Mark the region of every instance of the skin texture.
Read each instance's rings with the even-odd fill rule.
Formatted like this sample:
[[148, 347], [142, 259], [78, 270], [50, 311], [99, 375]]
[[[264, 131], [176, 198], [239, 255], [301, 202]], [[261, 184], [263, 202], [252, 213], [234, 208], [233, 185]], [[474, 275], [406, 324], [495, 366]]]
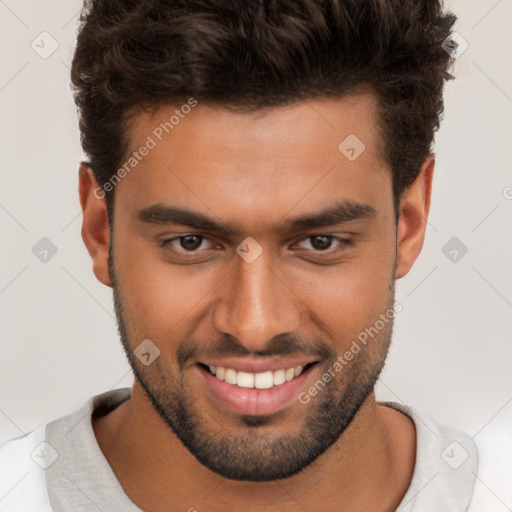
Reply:
[[[104, 285], [113, 286], [122, 341], [136, 376], [131, 399], [109, 414], [92, 421], [98, 443], [130, 499], [145, 511], [182, 510], [282, 510], [336, 511], [342, 502], [348, 511], [394, 510], [409, 487], [415, 461], [415, 430], [410, 418], [376, 403], [372, 388], [385, 360], [391, 336], [391, 322], [308, 404], [295, 403], [273, 415], [246, 417], [228, 411], [213, 399], [199, 376], [196, 362], [206, 357], [235, 355], [258, 361], [269, 355], [287, 357], [308, 355], [318, 361], [307, 378], [306, 389], [322, 375], [365, 329], [394, 305], [394, 280], [407, 274], [422, 249], [429, 205], [434, 159], [426, 159], [418, 177], [402, 198], [399, 225], [395, 223], [390, 170], [381, 157], [375, 98], [370, 92], [338, 99], [314, 100], [251, 114], [241, 114], [215, 106], [199, 104], [116, 185], [113, 235], [109, 229], [104, 201], [93, 192], [98, 186], [89, 168], [80, 168], [80, 198], [83, 210], [82, 236], [92, 258], [94, 274]], [[137, 212], [158, 203], [193, 210], [239, 232], [229, 236], [178, 225], [152, 224], [139, 220]], [[326, 227], [285, 231], [280, 227], [292, 219], [317, 213], [344, 200], [370, 205], [376, 214]], [[155, 128], [174, 113], [176, 104], [134, 116], [130, 130], [131, 151], [141, 147]], [[132, 351], [145, 339], [153, 340], [161, 354], [149, 367], [141, 364]], [[350, 134], [355, 134], [367, 148], [355, 161], [349, 161], [337, 147]], [[264, 250], [250, 265], [237, 254], [236, 247], [250, 235]], [[191, 257], [176, 239], [163, 247], [161, 242], [190, 234], [207, 237]], [[352, 241], [344, 246], [333, 240], [330, 248], [321, 252], [313, 245], [313, 235], [336, 236]]]

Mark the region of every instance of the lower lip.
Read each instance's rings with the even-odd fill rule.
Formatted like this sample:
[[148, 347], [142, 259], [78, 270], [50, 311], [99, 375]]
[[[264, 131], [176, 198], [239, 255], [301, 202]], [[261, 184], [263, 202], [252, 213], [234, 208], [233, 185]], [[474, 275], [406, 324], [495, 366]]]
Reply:
[[305, 370], [297, 377], [280, 385], [267, 389], [244, 388], [229, 384], [219, 379], [213, 375], [201, 365], [195, 365], [204, 381], [208, 389], [216, 400], [230, 411], [240, 414], [249, 415], [267, 415], [275, 413], [282, 409], [291, 405], [297, 401], [297, 396], [305, 385], [306, 381], [313, 370], [317, 365], [313, 364]]

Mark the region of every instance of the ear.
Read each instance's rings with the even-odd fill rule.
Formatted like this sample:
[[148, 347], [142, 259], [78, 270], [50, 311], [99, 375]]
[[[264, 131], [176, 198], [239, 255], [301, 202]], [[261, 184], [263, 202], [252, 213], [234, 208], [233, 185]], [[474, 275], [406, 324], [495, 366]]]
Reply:
[[397, 261], [395, 273], [396, 278], [398, 279], [404, 276], [409, 272], [420, 253], [423, 245], [428, 216], [430, 208], [432, 179], [434, 168], [434, 157], [428, 157], [424, 162], [417, 177], [410, 187], [404, 191], [400, 205], [400, 215], [398, 223], [397, 236]]
[[108, 266], [108, 259], [110, 240], [110, 230], [108, 222], [107, 210], [104, 197], [105, 193], [99, 186], [94, 176], [92, 169], [85, 163], [81, 163], [79, 170], [79, 197], [83, 215], [82, 232], [82, 238], [92, 259], [93, 267], [93, 271], [98, 280], [107, 286], [111, 287], [111, 281]]

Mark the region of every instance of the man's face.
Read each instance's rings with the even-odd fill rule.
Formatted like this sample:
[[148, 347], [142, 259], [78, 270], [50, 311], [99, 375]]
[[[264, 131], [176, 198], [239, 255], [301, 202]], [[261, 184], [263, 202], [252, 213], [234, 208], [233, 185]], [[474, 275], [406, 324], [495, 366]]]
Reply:
[[[161, 416], [200, 463], [229, 479], [263, 481], [292, 476], [312, 462], [339, 438], [371, 392], [385, 360], [392, 329], [391, 320], [340, 369], [334, 364], [342, 357], [362, 333], [393, 307], [396, 236], [390, 171], [381, 158], [374, 97], [368, 94], [350, 98], [306, 102], [252, 114], [242, 114], [199, 103], [167, 133], [157, 128], [171, 118], [180, 105], [167, 106], [135, 118], [130, 128], [131, 151], [154, 145], [117, 185], [110, 269], [121, 336], [134, 373]], [[209, 372], [208, 365], [245, 372], [225, 371], [224, 382]], [[317, 385], [317, 393], [308, 391], [325, 373], [332, 376], [324, 386]], [[145, 340], [151, 340], [140, 360], [134, 351]], [[289, 367], [306, 366], [300, 375], [290, 380]], [[210, 224], [196, 225], [192, 214], [208, 219]], [[143, 364], [153, 358], [154, 345], [161, 353], [150, 365]], [[267, 389], [246, 388], [255, 382]], [[321, 215], [338, 207], [337, 215]]]

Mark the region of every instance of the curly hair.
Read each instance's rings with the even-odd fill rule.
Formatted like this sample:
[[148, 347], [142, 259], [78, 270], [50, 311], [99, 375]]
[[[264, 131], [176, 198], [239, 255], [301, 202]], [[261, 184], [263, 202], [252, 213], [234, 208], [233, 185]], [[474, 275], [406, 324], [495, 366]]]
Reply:
[[[448, 71], [453, 60], [441, 45], [449, 37], [456, 17], [444, 11], [440, 0], [146, 0], [85, 0], [72, 65], [71, 76], [80, 122], [81, 142], [99, 185], [103, 186], [115, 172], [127, 150], [129, 121], [137, 111], [192, 97], [199, 101], [247, 112], [309, 99], [341, 97], [362, 85], [369, 86], [378, 99], [378, 117], [384, 145], [384, 155], [392, 172], [392, 184], [396, 211], [403, 192], [415, 179], [425, 158], [432, 154], [433, 139], [443, 112], [443, 88], [446, 80], [453, 78]], [[114, 196], [112, 192], [105, 195], [110, 221]]]

